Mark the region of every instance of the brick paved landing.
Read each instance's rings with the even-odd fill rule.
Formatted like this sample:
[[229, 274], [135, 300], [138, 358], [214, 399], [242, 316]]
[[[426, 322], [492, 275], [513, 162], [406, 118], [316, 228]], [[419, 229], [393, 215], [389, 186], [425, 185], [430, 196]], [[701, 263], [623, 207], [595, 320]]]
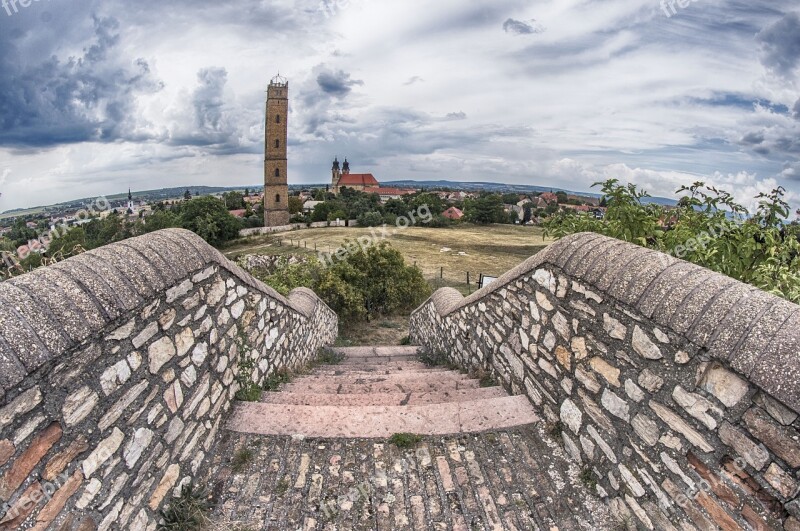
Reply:
[[[212, 485], [217, 502], [213, 530], [423, 530], [513, 530], [624, 529], [609, 513], [608, 508], [581, 483], [578, 468], [566, 460], [560, 448], [539, 425], [472, 435], [428, 436], [414, 449], [403, 450], [385, 441], [293, 438], [286, 436], [264, 436], [226, 432], [213, 464]], [[231, 463], [249, 453], [253, 456], [234, 472]]]

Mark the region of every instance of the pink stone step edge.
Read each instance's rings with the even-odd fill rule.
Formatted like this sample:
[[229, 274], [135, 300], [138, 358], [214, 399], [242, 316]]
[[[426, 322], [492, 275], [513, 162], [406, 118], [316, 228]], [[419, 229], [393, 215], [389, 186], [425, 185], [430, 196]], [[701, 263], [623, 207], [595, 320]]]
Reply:
[[419, 347], [413, 346], [392, 346], [388, 347], [336, 347], [332, 349], [335, 353], [343, 355], [349, 358], [371, 358], [413, 356], [419, 356], [420, 352]]
[[431, 392], [479, 388], [479, 381], [471, 379], [458, 380], [448, 379], [437, 382], [412, 381], [407, 383], [395, 383], [387, 382], [368, 384], [304, 383], [297, 381], [283, 385], [280, 391], [287, 392], [321, 394], [349, 394], [413, 392]]
[[440, 367], [398, 367], [394, 365], [389, 365], [377, 366], [373, 369], [364, 366], [350, 365], [345, 366], [329, 366], [319, 367], [310, 372], [309, 375], [323, 375], [327, 376], [346, 375], [360, 375], [367, 376], [395, 374], [420, 374], [443, 373], [451, 372], [448, 369]]
[[306, 406], [258, 403], [237, 403], [226, 428], [234, 432], [255, 434], [333, 438], [387, 438], [396, 433], [413, 433], [421, 435], [443, 435], [463, 433], [475, 433], [532, 424], [540, 420], [525, 396], [510, 396], [465, 402], [411, 406]]
[[262, 395], [261, 403], [316, 406], [407, 406], [472, 401], [490, 398], [498, 398], [508, 396], [506, 392], [500, 387], [489, 387], [485, 388], [455, 390], [447, 392], [382, 393], [378, 394], [325, 394], [278, 392], [269, 392]]
[[389, 363], [408, 362], [419, 362], [418, 356], [410, 356], [404, 355], [402, 356], [367, 357], [355, 357], [353, 358], [349, 357], [344, 359], [339, 365], [359, 365], [363, 364], [370, 365], [377, 365]]
[[360, 384], [364, 385], [375, 384], [398, 384], [402, 385], [416, 383], [442, 383], [450, 381], [462, 381], [470, 379], [468, 375], [451, 371], [418, 373], [400, 373], [384, 374], [368, 373], [363, 375], [349, 373], [332, 375], [328, 374], [317, 375], [313, 374], [296, 377], [291, 383], [317, 385], [315, 384], [347, 385]]

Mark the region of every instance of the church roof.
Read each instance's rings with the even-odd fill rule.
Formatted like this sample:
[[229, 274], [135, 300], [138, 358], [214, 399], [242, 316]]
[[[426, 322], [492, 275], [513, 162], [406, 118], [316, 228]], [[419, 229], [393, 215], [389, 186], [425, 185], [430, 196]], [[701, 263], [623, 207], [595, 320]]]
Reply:
[[348, 174], [342, 175], [338, 183], [338, 186], [379, 186], [379, 183], [371, 173], [365, 174]]

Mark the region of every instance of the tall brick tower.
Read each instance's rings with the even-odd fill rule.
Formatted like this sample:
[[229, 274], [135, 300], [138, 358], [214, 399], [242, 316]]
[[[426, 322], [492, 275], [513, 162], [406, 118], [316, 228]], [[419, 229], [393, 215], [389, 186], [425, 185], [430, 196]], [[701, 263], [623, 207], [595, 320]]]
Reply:
[[290, 217], [288, 209], [287, 148], [288, 131], [287, 127], [288, 117], [288, 81], [279, 75], [272, 79], [269, 85], [266, 107], [265, 158], [264, 170], [265, 182], [264, 206], [265, 212], [265, 223], [266, 227], [280, 226], [289, 224]]

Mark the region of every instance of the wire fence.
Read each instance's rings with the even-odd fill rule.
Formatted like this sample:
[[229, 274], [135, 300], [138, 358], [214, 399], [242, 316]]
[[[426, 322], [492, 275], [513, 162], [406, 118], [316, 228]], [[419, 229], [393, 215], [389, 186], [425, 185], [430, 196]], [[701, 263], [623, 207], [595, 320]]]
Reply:
[[430, 270], [423, 270], [423, 275], [433, 289], [438, 289], [444, 287], [451, 287], [456, 289], [466, 296], [489, 284], [495, 278], [478, 272], [464, 271], [440, 267], [432, 275]]

